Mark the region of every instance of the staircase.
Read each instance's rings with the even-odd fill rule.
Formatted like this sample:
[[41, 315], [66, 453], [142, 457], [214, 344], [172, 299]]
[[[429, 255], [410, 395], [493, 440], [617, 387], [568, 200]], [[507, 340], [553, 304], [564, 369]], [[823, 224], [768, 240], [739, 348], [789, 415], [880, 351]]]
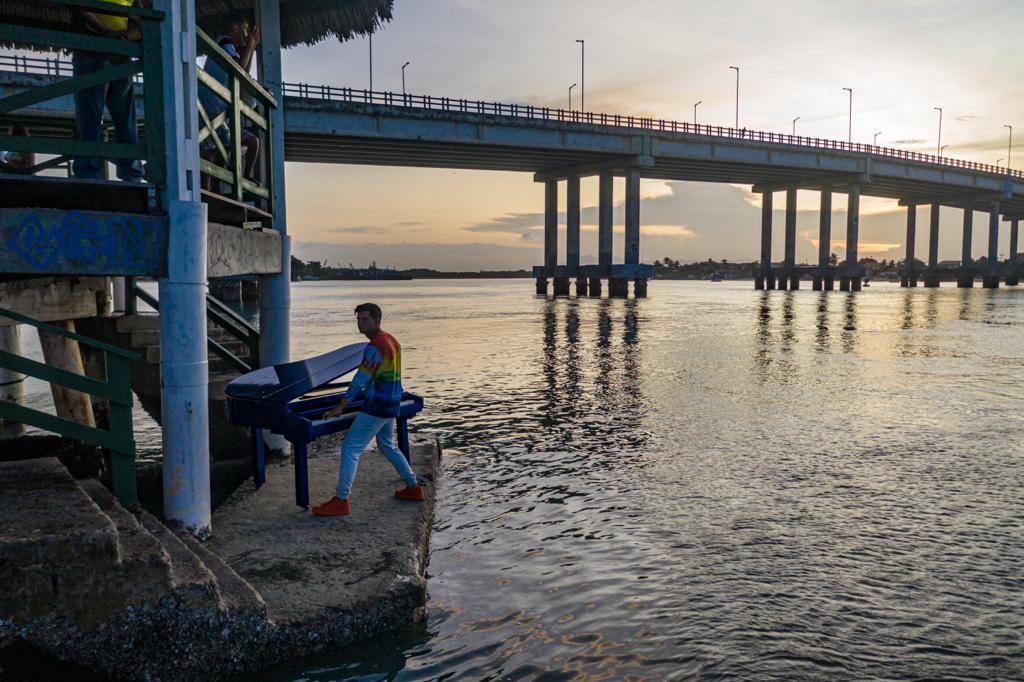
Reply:
[[264, 599], [237, 573], [188, 534], [174, 532], [146, 511], [128, 512], [95, 480], [76, 481], [55, 458], [0, 463], [0, 496], [7, 502], [0, 507], [0, 576], [6, 597], [0, 604], [0, 645], [20, 638], [56, 656], [125, 679], [196, 679], [204, 670], [241, 671], [237, 661], [252, 660], [258, 637], [269, 625]]

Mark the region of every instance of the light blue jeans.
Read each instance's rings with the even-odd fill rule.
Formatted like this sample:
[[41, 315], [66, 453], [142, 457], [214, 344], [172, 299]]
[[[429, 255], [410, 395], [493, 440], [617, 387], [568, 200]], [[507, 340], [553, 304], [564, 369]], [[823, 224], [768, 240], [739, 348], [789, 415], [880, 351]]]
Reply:
[[348, 499], [356, 472], [359, 459], [374, 436], [380, 450], [408, 485], [417, 485], [417, 478], [401, 451], [394, 443], [395, 419], [375, 417], [366, 413], [360, 412], [347, 432], [341, 447], [341, 461], [338, 486], [335, 493], [340, 500]]

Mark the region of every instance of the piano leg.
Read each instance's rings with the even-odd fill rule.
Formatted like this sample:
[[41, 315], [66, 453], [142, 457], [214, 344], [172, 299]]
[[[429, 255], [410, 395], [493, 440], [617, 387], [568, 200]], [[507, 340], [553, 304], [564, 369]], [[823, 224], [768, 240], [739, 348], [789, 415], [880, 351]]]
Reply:
[[307, 453], [307, 448], [305, 443], [293, 443], [294, 453], [294, 466], [295, 484], [296, 504], [301, 507], [308, 510], [309, 505], [308, 486]]
[[254, 482], [257, 489], [265, 483], [265, 462], [264, 443], [262, 429], [258, 428], [253, 428], [251, 441], [252, 451], [253, 472]]
[[399, 418], [397, 421], [398, 443], [399, 448], [404, 455], [407, 461], [411, 464], [408, 429], [408, 418]]

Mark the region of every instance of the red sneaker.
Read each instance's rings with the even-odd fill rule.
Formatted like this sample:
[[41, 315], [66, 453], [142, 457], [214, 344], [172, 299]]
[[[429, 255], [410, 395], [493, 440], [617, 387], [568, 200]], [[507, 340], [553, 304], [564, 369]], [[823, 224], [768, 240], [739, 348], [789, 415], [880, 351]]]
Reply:
[[394, 496], [400, 499], [412, 501], [424, 501], [424, 489], [419, 485], [409, 485], [402, 489], [397, 490], [394, 492]]
[[341, 500], [335, 496], [328, 501], [320, 505], [312, 507], [312, 513], [317, 516], [342, 516], [350, 514], [350, 507], [348, 499]]

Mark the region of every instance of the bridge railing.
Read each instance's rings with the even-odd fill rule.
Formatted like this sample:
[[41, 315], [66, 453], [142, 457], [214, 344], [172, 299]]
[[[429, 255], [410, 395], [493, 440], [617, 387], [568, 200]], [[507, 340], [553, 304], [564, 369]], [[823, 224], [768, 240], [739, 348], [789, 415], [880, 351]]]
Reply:
[[1024, 178], [1024, 172], [994, 165], [882, 146], [732, 127], [693, 123], [639, 116], [565, 110], [558, 108], [403, 93], [398, 93], [299, 83], [284, 83], [283, 90], [286, 97], [411, 108], [415, 109], [498, 116], [626, 128], [772, 143], [810, 148], [847, 151], [922, 162], [947, 167]]

